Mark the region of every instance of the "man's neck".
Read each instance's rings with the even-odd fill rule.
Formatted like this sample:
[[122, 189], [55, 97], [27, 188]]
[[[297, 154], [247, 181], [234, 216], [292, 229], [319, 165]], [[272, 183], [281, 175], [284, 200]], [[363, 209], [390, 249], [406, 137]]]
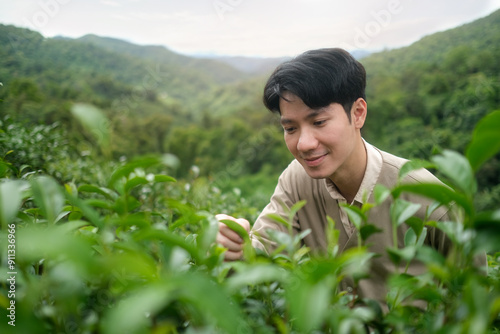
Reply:
[[347, 203], [352, 203], [354, 200], [358, 192], [364, 177], [367, 165], [367, 154], [364, 142], [360, 137], [359, 140], [353, 153], [346, 165], [341, 168], [330, 178], [335, 185], [342, 196], [346, 199]]

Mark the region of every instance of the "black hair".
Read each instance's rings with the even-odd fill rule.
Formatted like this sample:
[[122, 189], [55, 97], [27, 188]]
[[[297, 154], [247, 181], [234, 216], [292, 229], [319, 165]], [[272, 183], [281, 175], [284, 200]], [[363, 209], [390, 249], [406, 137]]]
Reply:
[[291, 60], [285, 62], [277, 67], [268, 80], [265, 86], [263, 100], [266, 107], [272, 112], [281, 113], [279, 106], [280, 98], [284, 99], [283, 94], [288, 92], [298, 97], [311, 109], [317, 109], [328, 106], [332, 103], [338, 103], [342, 105], [350, 120], [350, 110], [354, 102], [359, 98], [365, 99], [366, 73], [363, 65], [353, 58], [351, 54], [341, 48], [328, 48], [308, 51]]

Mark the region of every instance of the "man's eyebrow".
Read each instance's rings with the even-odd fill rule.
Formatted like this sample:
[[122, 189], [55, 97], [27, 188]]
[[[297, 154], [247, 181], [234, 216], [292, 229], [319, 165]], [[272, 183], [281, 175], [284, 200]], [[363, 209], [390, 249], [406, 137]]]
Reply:
[[325, 112], [325, 108], [318, 108], [320, 109], [315, 109], [310, 113], [306, 116], [306, 119], [309, 119], [314, 118], [321, 114]]
[[[315, 109], [306, 116], [305, 119], [308, 120], [316, 117], [321, 114], [325, 112], [325, 108], [318, 108], [320, 109]], [[284, 125], [289, 124], [295, 122], [291, 119], [285, 118], [281, 118], [280, 121], [281, 125]]]

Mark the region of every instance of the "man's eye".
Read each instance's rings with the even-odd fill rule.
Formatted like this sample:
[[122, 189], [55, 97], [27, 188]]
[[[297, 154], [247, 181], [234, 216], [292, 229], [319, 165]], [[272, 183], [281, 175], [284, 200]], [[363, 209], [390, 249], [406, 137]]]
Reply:
[[296, 129], [293, 127], [287, 127], [283, 129], [285, 130], [284, 131], [287, 133], [291, 133]]
[[326, 121], [324, 120], [318, 120], [320, 121], [315, 121], [314, 124], [315, 126], [319, 126], [324, 125]]

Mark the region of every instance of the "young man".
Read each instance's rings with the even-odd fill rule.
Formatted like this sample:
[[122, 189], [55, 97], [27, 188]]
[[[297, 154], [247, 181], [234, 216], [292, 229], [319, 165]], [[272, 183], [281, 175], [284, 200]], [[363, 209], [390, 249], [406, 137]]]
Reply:
[[[282, 173], [272, 198], [255, 223], [250, 233], [250, 223], [243, 219], [238, 219], [225, 215], [217, 215], [218, 220], [230, 219], [239, 223], [251, 234], [253, 246], [270, 251], [276, 246], [266, 237], [268, 228], [287, 232], [285, 227], [266, 216], [271, 213], [287, 216], [283, 205], [290, 207], [301, 199], [308, 202], [297, 214], [294, 223], [295, 232], [312, 230], [303, 241], [308, 248], [321, 251], [327, 247], [325, 232], [327, 216], [332, 217], [340, 233], [338, 246], [341, 251], [357, 246], [356, 230], [340, 206], [345, 203], [361, 207], [364, 198], [373, 203], [373, 191], [376, 184], [381, 184], [390, 189], [397, 184], [400, 167], [408, 161], [379, 150], [363, 140], [360, 131], [367, 117], [367, 104], [365, 96], [366, 73], [363, 66], [347, 52], [341, 49], [321, 49], [307, 52], [279, 66], [269, 78], [264, 91], [264, 103], [268, 109], [279, 114], [284, 131], [285, 144], [296, 159]], [[367, 242], [372, 245], [369, 250], [382, 255], [371, 260], [370, 278], [360, 281], [357, 292], [362, 297], [384, 300], [386, 292], [385, 285], [386, 279], [395, 269], [386, 252], [386, 248], [393, 245], [390, 212], [391, 199], [369, 211], [369, 222], [374, 224], [383, 231], [370, 236]], [[242, 239], [221, 222], [217, 242], [227, 248], [225, 255], [226, 260], [236, 260], [242, 257]], [[443, 233], [436, 229], [429, 228], [426, 243], [446, 255], [448, 243]], [[422, 169], [410, 173], [405, 178], [404, 182], [439, 182], [429, 171]], [[431, 201], [409, 194], [402, 198], [422, 205], [416, 216], [423, 218]], [[447, 209], [442, 207], [434, 211], [428, 219], [441, 220], [447, 216]], [[404, 236], [409, 227], [403, 224], [397, 229], [398, 246], [403, 246]], [[415, 262], [409, 268], [409, 274], [423, 273], [425, 269], [423, 264]], [[350, 292], [353, 282], [346, 278], [341, 284], [341, 289]]]

